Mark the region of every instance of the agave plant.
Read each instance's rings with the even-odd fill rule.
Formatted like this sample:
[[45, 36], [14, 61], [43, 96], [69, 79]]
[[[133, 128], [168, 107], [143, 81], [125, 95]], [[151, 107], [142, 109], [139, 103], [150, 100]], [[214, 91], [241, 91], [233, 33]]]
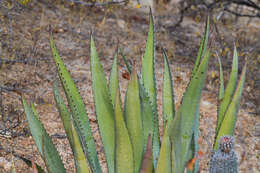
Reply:
[[238, 167], [237, 158], [236, 154], [233, 149], [234, 143], [234, 138], [232, 137], [234, 134], [235, 126], [237, 118], [237, 114], [239, 109], [242, 93], [244, 86], [246, 71], [246, 63], [244, 66], [241, 75], [240, 79], [237, 83], [238, 73], [238, 56], [237, 51], [235, 46], [234, 48], [232, 68], [229, 81], [225, 91], [224, 86], [224, 80], [222, 67], [220, 58], [218, 57], [219, 64], [220, 68], [220, 80], [219, 97], [220, 103], [218, 107], [218, 119], [216, 129], [216, 134], [215, 138], [214, 149], [211, 160], [210, 167], [210, 172], [213, 173], [221, 172], [226, 173], [238, 173]]
[[[197, 172], [199, 167], [198, 159], [194, 165], [194, 169], [186, 170], [186, 165], [189, 160], [196, 157], [199, 147], [197, 142], [199, 134], [199, 111], [201, 94], [204, 84], [206, 76], [210, 54], [210, 52], [207, 48], [209, 29], [209, 20], [208, 20], [205, 31], [193, 70], [190, 82], [187, 87], [182, 99], [182, 103], [178, 111], [175, 111], [173, 84], [170, 68], [166, 52], [163, 50], [164, 66], [163, 93], [163, 124], [164, 132], [162, 140], [160, 142], [157, 103], [157, 97], [155, 71], [154, 67], [155, 59], [155, 47], [153, 18], [150, 13], [150, 21], [148, 35], [145, 52], [142, 58], [142, 66], [140, 75], [138, 75], [137, 70], [129, 64], [125, 57], [123, 57], [127, 67], [131, 76], [128, 85], [123, 107], [120, 95], [117, 67], [117, 55], [115, 55], [111, 72], [109, 82], [106, 81], [106, 77], [97, 53], [93, 37], [91, 35], [90, 46], [92, 85], [95, 106], [95, 110], [98, 122], [99, 132], [101, 137], [106, 160], [106, 166], [109, 173], [118, 172], [142, 173], [157, 172], [170, 173], [193, 172]], [[59, 90], [56, 80], [53, 87], [55, 101], [74, 155], [76, 173], [86, 172], [101, 173], [102, 171], [91, 130], [90, 125], [84, 103], [74, 82], [58, 53], [52, 35], [50, 41], [51, 48], [61, 84], [66, 96], [68, 107], [65, 103]], [[29, 106], [23, 96], [22, 98], [25, 111], [32, 135], [39, 152], [45, 163], [47, 171], [53, 173], [66, 172], [61, 159], [51, 139], [42, 124], [33, 105]], [[236, 122], [226, 120], [226, 116], [221, 120], [218, 135], [225, 134], [222, 129]], [[235, 115], [238, 109], [237, 107], [230, 108], [231, 102], [227, 109], [236, 110]], [[40, 167], [38, 172], [44, 172]], [[233, 104], [237, 105], [237, 101]]]

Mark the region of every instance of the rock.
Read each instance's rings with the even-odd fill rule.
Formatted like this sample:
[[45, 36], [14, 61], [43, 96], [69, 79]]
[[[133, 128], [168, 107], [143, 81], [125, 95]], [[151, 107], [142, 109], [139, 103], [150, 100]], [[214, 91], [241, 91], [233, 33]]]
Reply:
[[156, 10], [153, 8], [155, 8], [155, 4], [154, 0], [142, 0], [136, 1], [138, 0], [134, 0], [129, 2], [129, 6], [135, 8], [139, 11], [146, 12], [144, 13], [149, 13], [151, 7], [152, 11]]
[[3, 157], [0, 157], [0, 168], [4, 168], [5, 171], [7, 171], [11, 169], [12, 165], [11, 161], [9, 161]]
[[120, 19], [118, 19], [117, 22], [117, 24], [120, 28], [125, 29], [126, 28], [126, 24], [124, 20]]

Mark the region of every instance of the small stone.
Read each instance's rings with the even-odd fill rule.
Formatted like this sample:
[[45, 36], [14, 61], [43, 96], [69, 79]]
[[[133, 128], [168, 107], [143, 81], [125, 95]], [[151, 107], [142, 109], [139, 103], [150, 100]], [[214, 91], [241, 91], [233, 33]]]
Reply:
[[7, 171], [11, 169], [12, 165], [11, 161], [6, 160], [4, 157], [0, 157], [0, 168], [4, 168], [5, 171]]
[[125, 29], [126, 25], [125, 21], [120, 19], [118, 19], [117, 22], [117, 24], [120, 28]]
[[255, 148], [255, 150], [259, 150], [260, 152], [260, 143], [256, 143]]

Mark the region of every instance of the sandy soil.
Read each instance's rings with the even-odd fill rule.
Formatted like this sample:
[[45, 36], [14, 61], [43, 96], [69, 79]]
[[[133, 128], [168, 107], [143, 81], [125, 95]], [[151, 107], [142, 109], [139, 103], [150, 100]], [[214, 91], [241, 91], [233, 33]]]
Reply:
[[[28, 167], [19, 159], [9, 154], [12, 152], [30, 159], [43, 166], [43, 162], [39, 155], [29, 132], [20, 97], [15, 90], [23, 93], [28, 101], [34, 102], [40, 117], [49, 134], [53, 135], [53, 141], [61, 155], [68, 172], [74, 172], [72, 153], [66, 138], [62, 137], [65, 133], [54, 102], [52, 91], [52, 82], [56, 77], [56, 70], [49, 47], [49, 23], [54, 33], [54, 38], [61, 56], [71, 73], [77, 85], [84, 100], [96, 141], [100, 159], [104, 172], [106, 172], [104, 157], [102, 151], [102, 145], [98, 135], [91, 88], [89, 53], [89, 41], [90, 31], [94, 33], [97, 49], [107, 75], [108, 77], [112, 64], [112, 59], [118, 43], [123, 49], [129, 60], [138, 65], [144, 51], [148, 24], [148, 15], [127, 6], [120, 6], [105, 8], [94, 8], [79, 6], [71, 6], [67, 3], [62, 2], [45, 4], [40, 1], [37, 3], [33, 2], [23, 9], [14, 8], [8, 11], [2, 4], [0, 12], [0, 58], [5, 60], [0, 65], [1, 104], [2, 108], [0, 126], [1, 133], [0, 138], [0, 172], [9, 172], [13, 161], [17, 172], [28, 172]], [[235, 146], [239, 159], [239, 172], [255, 173], [260, 172], [260, 118], [259, 113], [260, 101], [260, 69], [259, 20], [249, 21], [243, 19], [236, 21], [227, 17], [218, 23], [218, 33], [212, 24], [211, 45], [213, 52], [217, 52], [222, 57], [225, 74], [225, 80], [228, 80], [232, 59], [232, 49], [234, 41], [238, 47], [239, 55], [239, 64], [240, 70], [247, 57], [249, 67], [247, 75], [247, 80], [242, 100], [235, 133]], [[160, 48], [164, 47], [168, 51], [171, 69], [174, 77], [175, 101], [178, 106], [190, 76], [192, 66], [195, 59], [204, 25], [205, 13], [194, 11], [187, 15], [180, 27], [172, 28], [178, 19], [178, 12], [176, 7], [172, 5], [167, 8], [165, 6], [159, 7], [155, 13], [157, 46], [156, 69], [158, 92], [159, 118], [161, 123], [161, 90], [163, 70], [163, 61]], [[218, 67], [216, 58], [211, 58], [207, 82], [202, 94], [201, 107], [200, 135], [203, 140], [200, 147], [204, 154], [201, 159], [200, 172], [208, 172], [210, 154], [212, 149], [217, 113]], [[128, 80], [121, 76], [127, 70], [121, 57], [119, 63], [120, 87], [124, 93]], [[2, 131], [10, 126], [7, 132]]]

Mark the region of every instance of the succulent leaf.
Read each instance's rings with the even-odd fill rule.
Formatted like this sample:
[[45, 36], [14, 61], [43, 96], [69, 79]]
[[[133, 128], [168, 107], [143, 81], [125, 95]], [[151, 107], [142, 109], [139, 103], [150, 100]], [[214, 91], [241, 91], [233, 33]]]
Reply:
[[122, 48], [120, 48], [120, 53], [123, 58], [124, 61], [129, 72], [130, 73], [132, 73], [132, 67], [130, 63], [128, 62], [126, 57], [123, 52]]
[[90, 171], [87, 159], [86, 158], [82, 149], [79, 137], [75, 128], [72, 122], [71, 123], [71, 129], [72, 133], [73, 147], [72, 149], [74, 156], [76, 171], [76, 173], [90, 173]]
[[106, 158], [108, 169], [110, 173], [114, 172], [115, 170], [115, 130], [114, 115], [114, 111], [108, 86], [107, 87], [106, 79], [103, 68], [98, 57], [94, 41], [93, 36], [91, 36], [91, 42], [90, 46], [91, 56], [91, 67], [92, 81], [93, 95], [94, 93], [95, 108], [98, 122], [101, 138], [104, 146], [104, 150]]
[[121, 105], [121, 103], [119, 89], [118, 91], [115, 100], [115, 116], [116, 136], [116, 172], [120, 173], [121, 172], [130, 173], [134, 173], [135, 168], [134, 167], [134, 157], [133, 148], [128, 131], [124, 120]]
[[114, 58], [112, 68], [110, 75], [109, 82], [109, 89], [111, 97], [112, 103], [114, 105], [117, 92], [119, 84], [118, 79], [117, 58], [117, 52], [114, 56]]
[[153, 136], [152, 134], [153, 140], [152, 139], [153, 145], [153, 153], [154, 167], [156, 167], [157, 160], [159, 155], [160, 146], [159, 135], [158, 116], [157, 109], [157, 100], [156, 89], [155, 74], [154, 70], [155, 54], [155, 48], [154, 43], [155, 45], [154, 36], [154, 28], [153, 17], [151, 13], [150, 14], [150, 19], [149, 30], [146, 45], [145, 51], [144, 55], [142, 59], [142, 77], [144, 88], [147, 92], [150, 99], [151, 104], [154, 111], [153, 124]]
[[[146, 91], [144, 87], [143, 80], [139, 78], [139, 89], [141, 104], [142, 119], [144, 143], [144, 151], [146, 151], [146, 148], [149, 134], [152, 134], [154, 131], [154, 127], [156, 127], [156, 119], [154, 122], [154, 118], [158, 119], [157, 118], [157, 116], [153, 107], [151, 103], [150, 98], [147, 91]], [[131, 72], [132, 74], [132, 67], [130, 63], [129, 64], [125, 56], [122, 51], [122, 49], [120, 49], [122, 55], [125, 63], [130, 74]]]
[[220, 82], [219, 95], [218, 100], [222, 100], [224, 96], [224, 89], [225, 91], [224, 86], [224, 79], [222, 65], [221, 60], [218, 56], [219, 67], [220, 77]]
[[57, 109], [58, 107], [59, 114], [63, 123], [66, 134], [67, 135], [72, 148], [74, 148], [74, 146], [72, 146], [73, 142], [72, 137], [72, 132], [70, 123], [71, 119], [70, 116], [71, 116], [69, 111], [66, 106], [62, 97], [59, 90], [57, 81], [54, 81], [53, 86], [53, 91], [54, 97], [56, 104]]
[[219, 130], [216, 134], [216, 139], [214, 147], [214, 151], [218, 149], [218, 142], [221, 137], [227, 135], [233, 136], [238, 113], [240, 105], [240, 102], [243, 90], [245, 80], [246, 70], [247, 65], [245, 64], [242, 71], [238, 84], [231, 101], [224, 116], [224, 118], [220, 126]]
[[66, 105], [65, 104], [59, 91], [57, 81], [54, 81], [53, 87], [55, 102], [56, 100], [56, 105], [59, 111], [59, 114], [62, 120], [64, 127], [66, 133], [71, 147], [73, 152], [76, 170], [77, 173], [89, 172], [89, 168], [88, 163], [86, 159], [83, 151], [81, 146], [80, 139], [71, 120], [71, 116], [69, 111], [68, 110]]
[[[61, 159], [50, 137], [43, 126], [33, 105], [32, 103], [32, 107], [29, 106], [23, 96], [22, 97], [22, 102], [24, 106], [25, 111], [27, 120], [28, 121], [31, 133], [36, 145], [39, 152], [41, 156], [45, 162], [46, 167], [48, 167], [51, 172], [60, 173], [65, 173], [66, 171], [63, 164]], [[43, 151], [43, 147], [44, 149], [46, 151]]]
[[[157, 105], [156, 92], [155, 94], [154, 92], [155, 99], [152, 99], [150, 93], [149, 95], [149, 91], [144, 83], [146, 81], [148, 81], [143, 78], [147, 78], [147, 79], [152, 81], [154, 88], [155, 86], [155, 88], [151, 90], [156, 91], [155, 77], [154, 70], [154, 41], [153, 20], [151, 13], [150, 16], [150, 22], [148, 35], [145, 54], [143, 58], [143, 60], [142, 64], [150, 64], [148, 65], [143, 65], [142, 68], [142, 79], [139, 79], [140, 91], [141, 102], [142, 108], [142, 119], [143, 123], [144, 139], [144, 150], [146, 150], [146, 141], [147, 143], [149, 133], [153, 133], [153, 146], [152, 144], [153, 149], [154, 167], [156, 166], [157, 159], [159, 155], [160, 144], [159, 137], [158, 116], [157, 109]], [[132, 71], [132, 66], [127, 60], [121, 48], [120, 52], [123, 58], [129, 72], [131, 73]], [[143, 72], [149, 69], [153, 73], [149, 74], [149, 72]], [[147, 85], [148, 88], [151, 86]], [[148, 63], [145, 62], [147, 61]]]
[[[207, 48], [209, 37], [210, 19], [208, 15], [207, 21], [205, 27], [204, 35], [202, 39], [198, 53], [194, 67], [192, 73], [192, 77], [190, 78], [194, 77], [198, 69], [202, 59], [204, 57], [207, 50]], [[193, 133], [192, 140], [189, 149], [188, 160], [195, 158], [199, 149], [198, 139], [199, 135], [199, 124], [200, 118], [199, 109], [197, 109], [196, 113], [195, 111], [195, 116]], [[195, 163], [192, 170], [188, 170], [187, 172], [197, 172], [199, 168], [199, 159], [195, 159]]]
[[175, 115], [175, 106], [174, 97], [173, 84], [172, 77], [168, 60], [167, 54], [166, 54], [165, 50], [163, 50], [164, 64], [164, 69], [163, 86], [163, 123], [164, 128], [166, 126], [166, 122], [167, 122], [169, 126], [169, 123], [174, 117]]
[[51, 35], [50, 42], [50, 43], [54, 59], [58, 72], [59, 77], [61, 81], [68, 102], [69, 108], [70, 108], [73, 120], [74, 121], [76, 130], [78, 130], [78, 134], [80, 138], [84, 153], [86, 156], [88, 160], [90, 165], [94, 172], [101, 172], [101, 168], [98, 159], [97, 155], [96, 148], [89, 123], [88, 117], [83, 100], [70, 74], [62, 61], [60, 56], [59, 55], [55, 44], [52, 36]]
[[218, 113], [218, 118], [216, 130], [216, 134], [217, 134], [220, 128], [222, 122], [224, 118], [224, 116], [231, 102], [234, 92], [236, 88], [236, 85], [238, 73], [238, 57], [236, 47], [234, 47], [234, 51], [233, 58], [232, 68], [229, 80], [225, 91], [224, 96], [219, 106]]
[[141, 108], [142, 114], [143, 127], [144, 141], [144, 152], [146, 149], [146, 147], [148, 139], [149, 134], [152, 134], [154, 130], [154, 123], [153, 118], [155, 117], [152, 105], [151, 104], [150, 99], [147, 93], [144, 88], [143, 84], [142, 84], [141, 80], [139, 80], [140, 94], [141, 102], [142, 110]]
[[[194, 128], [194, 132], [192, 136], [191, 142], [188, 153], [188, 160], [187, 158], [188, 162], [186, 164], [187, 169], [187, 173], [197, 173], [199, 168], [199, 159], [196, 159], [196, 158], [198, 154], [199, 146], [199, 144], [197, 143], [199, 135], [197, 132], [197, 136], [195, 136], [195, 126]], [[196, 121], [195, 119], [195, 123], [197, 123]], [[196, 129], [196, 130], [200, 130], [198, 129]]]
[[142, 122], [141, 105], [140, 101], [139, 88], [139, 84], [136, 72], [137, 71], [133, 70], [128, 86], [125, 102], [125, 116], [126, 124], [133, 147], [134, 161], [135, 172], [138, 173], [140, 168], [143, 155], [144, 144], [144, 140]]
[[205, 26], [205, 30], [204, 35], [202, 39], [198, 53], [193, 69], [192, 73], [192, 77], [194, 76], [200, 64], [201, 60], [204, 56], [206, 52], [208, 43], [209, 35], [210, 19], [208, 15], [207, 21]]
[[171, 144], [170, 139], [168, 133], [167, 126], [166, 126], [163, 137], [162, 142], [162, 143], [159, 156], [157, 165], [156, 169], [156, 173], [171, 173], [171, 155]]
[[154, 71], [155, 53], [154, 49], [154, 33], [153, 18], [151, 14], [150, 15], [150, 19], [149, 30], [146, 45], [145, 51], [144, 55], [142, 59], [142, 75], [143, 83], [145, 88], [148, 92], [150, 98], [153, 105], [156, 105], [157, 101], [156, 94], [155, 72]]
[[195, 74], [192, 78], [186, 90], [182, 99], [182, 103], [173, 122], [170, 125], [170, 137], [174, 144], [175, 153], [176, 157], [176, 163], [175, 165], [179, 168], [176, 168], [176, 172], [183, 172], [184, 167], [186, 162], [188, 158], [189, 148], [191, 143], [192, 135], [194, 131], [196, 116], [198, 114], [199, 110], [201, 93], [204, 85], [210, 55], [210, 51], [207, 51], [198, 68]]
[[171, 173], [176, 173], [176, 171], [178, 167], [176, 165], [177, 161], [175, 157], [176, 154], [175, 153], [174, 145], [172, 141], [171, 143], [171, 139], [169, 135], [169, 131], [168, 134], [171, 144]]

